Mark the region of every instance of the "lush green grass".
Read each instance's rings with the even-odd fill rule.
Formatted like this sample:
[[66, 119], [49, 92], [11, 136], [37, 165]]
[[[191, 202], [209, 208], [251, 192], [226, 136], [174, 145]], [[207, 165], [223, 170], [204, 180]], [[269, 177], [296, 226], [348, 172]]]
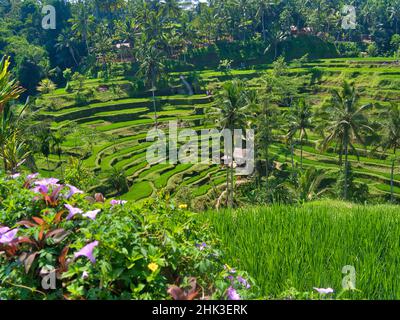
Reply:
[[137, 201], [151, 196], [153, 192], [153, 189], [150, 183], [146, 181], [145, 181], [134, 184], [131, 188], [130, 191], [122, 197], [125, 200], [133, 201]]
[[[400, 265], [400, 209], [395, 206], [358, 206], [341, 202], [324, 201], [300, 206], [279, 206], [243, 209], [236, 211], [211, 212], [200, 216], [200, 219], [208, 219], [222, 239], [224, 248], [230, 257], [231, 263], [249, 272], [255, 279], [263, 296], [276, 297], [291, 286], [303, 292], [312, 291], [314, 287], [332, 287], [339, 293], [342, 289], [341, 283], [344, 276], [341, 272], [343, 267], [349, 265], [355, 267], [357, 274], [356, 288], [361, 292], [351, 294], [351, 298], [369, 299], [400, 299], [400, 279], [398, 272]], [[350, 297], [347, 292], [344, 297]]]

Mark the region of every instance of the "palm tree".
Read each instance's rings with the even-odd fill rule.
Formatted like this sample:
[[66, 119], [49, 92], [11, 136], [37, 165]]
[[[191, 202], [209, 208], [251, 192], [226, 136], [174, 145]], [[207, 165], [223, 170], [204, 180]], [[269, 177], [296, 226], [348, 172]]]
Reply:
[[178, 18], [181, 12], [180, 4], [178, 0], [164, 0], [160, 2], [162, 4], [162, 8], [161, 8], [163, 15], [169, 19]]
[[[247, 124], [249, 103], [248, 98], [248, 93], [244, 82], [240, 80], [237, 79], [224, 83], [222, 90], [217, 94], [217, 105], [212, 108], [216, 111], [214, 113], [217, 117], [217, 121], [222, 130], [229, 129], [232, 135], [232, 142], [234, 138], [233, 134], [235, 128], [237, 129], [244, 128]], [[233, 165], [233, 148], [228, 148], [228, 159], [226, 159], [227, 165], [227, 206], [233, 207], [234, 188]]]
[[257, 8], [256, 14], [256, 18], [260, 18], [261, 20], [261, 26], [262, 30], [263, 40], [265, 43], [267, 40], [267, 34], [266, 21], [267, 15], [271, 9], [272, 5], [273, 6], [277, 4], [273, 1], [259, 0], [254, 0], [255, 3], [254, 3]]
[[90, 15], [88, 17], [87, 12], [88, 9], [84, 7], [84, 4], [80, 3], [79, 4], [80, 8], [79, 9], [79, 13], [74, 17], [70, 19], [69, 20], [72, 26], [71, 25], [71, 30], [75, 33], [76, 37], [82, 39], [86, 47], [88, 55], [90, 53], [89, 42], [90, 31], [94, 24], [94, 16]]
[[393, 151], [393, 157], [391, 163], [391, 201], [394, 202], [394, 171], [396, 159], [396, 154], [400, 147], [400, 107], [397, 105], [393, 105], [384, 113], [384, 120], [382, 126], [382, 137], [381, 146], [384, 152], [391, 150]]
[[269, 41], [271, 44], [265, 49], [265, 53], [269, 52], [272, 48], [273, 49], [274, 57], [275, 60], [278, 56], [278, 50], [279, 44], [287, 39], [288, 35], [287, 31], [283, 31], [282, 32], [281, 27], [278, 23], [274, 23], [270, 28], [269, 32], [268, 33]]
[[389, 18], [394, 24], [394, 33], [397, 34], [398, 32], [398, 26], [400, 18], [400, 0], [392, 0], [388, 8]]
[[156, 106], [156, 101], [155, 97], [156, 85], [158, 81], [164, 73], [163, 55], [161, 51], [156, 47], [154, 41], [150, 43], [142, 43], [140, 48], [138, 52], [138, 59], [140, 62], [139, 69], [139, 73], [145, 80], [146, 85], [151, 88], [152, 94], [153, 108], [155, 116], [155, 127], [158, 128], [158, 118]]
[[112, 187], [115, 188], [118, 194], [126, 193], [129, 189], [129, 187], [126, 175], [124, 171], [120, 169], [113, 167], [113, 168], [107, 180], [108, 184]]
[[277, 128], [279, 124], [278, 120], [279, 114], [279, 108], [274, 105], [270, 100], [270, 95], [269, 91], [264, 89], [259, 91], [254, 91], [253, 90], [249, 100], [253, 102], [252, 111], [252, 120], [256, 127], [256, 138], [258, 142], [257, 145], [261, 146], [263, 155], [265, 159], [266, 165], [266, 187], [267, 193], [269, 190], [269, 178], [270, 174], [269, 169], [270, 158], [270, 154], [269, 150], [271, 145], [274, 141], [274, 137], [273, 130]]
[[71, 56], [75, 64], [78, 66], [78, 62], [76, 56], [75, 42], [75, 38], [73, 36], [69, 31], [65, 29], [59, 35], [57, 39], [57, 42], [55, 46], [58, 51], [62, 50], [67, 49]]
[[46, 94], [51, 92], [55, 90], [56, 88], [56, 84], [54, 84], [54, 82], [49, 79], [44, 79], [42, 80], [41, 80], [37, 88], [37, 90], [43, 94]]
[[313, 201], [317, 199], [330, 190], [330, 187], [323, 187], [323, 182], [327, 177], [325, 173], [321, 170], [311, 167], [301, 173], [298, 179], [294, 185], [288, 187], [296, 197], [300, 203], [303, 203]]
[[313, 127], [311, 118], [312, 120], [313, 113], [310, 106], [306, 103], [304, 99], [300, 99], [298, 103], [293, 107], [290, 110], [288, 114], [289, 130], [288, 135], [287, 135], [290, 141], [293, 141], [294, 137], [299, 134], [301, 150], [301, 169], [303, 169], [303, 141], [308, 139], [308, 135], [307, 130], [312, 129]]
[[343, 194], [345, 199], [348, 200], [348, 183], [349, 163], [348, 156], [351, 148], [358, 157], [358, 153], [353, 143], [358, 142], [365, 145], [364, 135], [368, 133], [372, 133], [373, 129], [369, 125], [368, 117], [366, 112], [372, 105], [370, 104], [359, 106], [359, 96], [354, 85], [344, 81], [341, 91], [333, 90], [331, 102], [323, 108], [320, 116], [323, 122], [320, 130], [323, 135], [322, 149], [326, 150], [329, 145], [333, 142], [337, 142], [340, 146], [340, 165], [342, 161], [343, 154], [345, 158], [344, 178], [345, 177]]
[[51, 138], [52, 145], [56, 154], [57, 154], [59, 159], [62, 177], [64, 176], [63, 169], [63, 163], [61, 159], [62, 153], [63, 152], [62, 147], [63, 142], [66, 140], [66, 136], [65, 132], [61, 131], [62, 132], [58, 131], [59, 132], [52, 133]]

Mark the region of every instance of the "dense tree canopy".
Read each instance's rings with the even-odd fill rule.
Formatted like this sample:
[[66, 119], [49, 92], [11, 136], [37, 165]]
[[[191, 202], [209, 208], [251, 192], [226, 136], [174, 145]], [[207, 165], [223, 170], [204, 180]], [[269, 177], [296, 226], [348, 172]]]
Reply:
[[[83, 0], [70, 2], [58, 0], [48, 0], [45, 4], [54, 6], [56, 10], [56, 29], [42, 29], [42, 20], [45, 15], [42, 11], [43, 2], [35, 0], [2, 0], [0, 7], [0, 54], [11, 55], [20, 82], [32, 93], [41, 79], [48, 77], [51, 71], [58, 67], [62, 70], [69, 67], [83, 71], [106, 71], [118, 52], [115, 45], [120, 44], [129, 51], [128, 57], [135, 57], [149, 44], [166, 59], [172, 61], [186, 61], [187, 56], [191, 56], [200, 50], [210, 50], [210, 46], [220, 43], [246, 43], [248, 48], [261, 48], [259, 52], [271, 51], [272, 58], [276, 58], [279, 43], [291, 36], [302, 34], [317, 36], [325, 41], [338, 44], [340, 51], [345, 54], [357, 54], [364, 50], [374, 54], [384, 54], [391, 55], [399, 49], [396, 35], [399, 31], [400, 7], [400, 0], [359, 0], [355, 1], [329, 0], [302, 1], [298, 0], [211, 0], [207, 1], [157, 0], [101, 0]], [[353, 5], [356, 10], [356, 29], [342, 29], [342, 23], [348, 13], [343, 11], [344, 5]], [[345, 45], [342, 41], [352, 41], [351, 45]], [[96, 66], [96, 62], [101, 61], [101, 66]]]

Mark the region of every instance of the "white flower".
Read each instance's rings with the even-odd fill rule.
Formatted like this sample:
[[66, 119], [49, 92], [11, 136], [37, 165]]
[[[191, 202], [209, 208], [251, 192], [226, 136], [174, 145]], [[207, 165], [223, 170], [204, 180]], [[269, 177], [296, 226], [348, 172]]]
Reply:
[[314, 290], [315, 290], [320, 294], [329, 294], [334, 293], [334, 290], [331, 288], [314, 288]]

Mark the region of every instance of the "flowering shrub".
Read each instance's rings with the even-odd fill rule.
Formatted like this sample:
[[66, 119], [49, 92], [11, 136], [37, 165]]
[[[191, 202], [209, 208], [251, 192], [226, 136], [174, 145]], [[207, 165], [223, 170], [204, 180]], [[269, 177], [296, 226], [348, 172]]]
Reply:
[[184, 206], [175, 206], [167, 201], [154, 200], [140, 207], [118, 200], [107, 201], [99, 194], [92, 198], [73, 186], [60, 184], [57, 179], [42, 179], [35, 175], [23, 176], [15, 175], [11, 177], [0, 177], [0, 284], [0, 299], [177, 299], [181, 300], [202, 299], [239, 299], [250, 298], [253, 287], [252, 281], [247, 275], [224, 264], [223, 254], [218, 249], [218, 243], [207, 225], [200, 224], [193, 213], [188, 212]]

